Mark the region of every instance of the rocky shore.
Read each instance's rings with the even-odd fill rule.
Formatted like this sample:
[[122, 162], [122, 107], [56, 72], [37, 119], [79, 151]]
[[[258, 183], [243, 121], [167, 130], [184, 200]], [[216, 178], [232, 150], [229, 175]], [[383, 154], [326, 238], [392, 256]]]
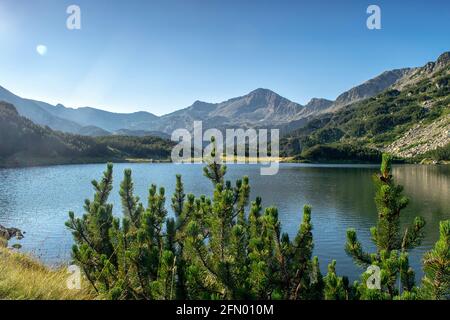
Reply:
[[7, 228], [1, 225], [0, 226], [0, 238], [2, 238], [8, 241], [9, 240], [12, 238], [15, 238], [19, 240], [23, 238], [24, 236], [24, 235], [21, 230], [20, 230], [16, 228]]

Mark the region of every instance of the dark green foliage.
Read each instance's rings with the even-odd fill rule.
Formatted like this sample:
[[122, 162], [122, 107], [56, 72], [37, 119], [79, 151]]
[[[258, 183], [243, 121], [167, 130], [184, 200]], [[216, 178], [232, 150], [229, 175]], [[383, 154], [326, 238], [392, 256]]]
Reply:
[[[122, 221], [112, 216], [112, 205], [107, 203], [109, 195], [112, 189], [112, 167], [110, 163], [101, 182], [92, 181], [95, 191], [93, 202], [86, 200], [85, 209], [87, 213], [80, 218], [75, 218], [74, 214], [70, 213], [70, 219], [66, 224], [68, 228], [72, 230], [76, 244], [73, 248], [73, 257], [76, 263], [82, 267], [86, 276], [97, 291], [105, 294], [111, 299], [172, 299], [176, 298], [175, 280], [177, 267], [176, 262], [174, 221], [166, 219], [167, 213], [165, 206], [165, 192], [162, 188], [158, 190], [153, 184], [149, 189], [148, 204], [146, 210], [133, 193], [133, 186], [130, 170], [126, 170], [120, 193], [124, 215]], [[166, 231], [162, 230], [166, 224]]]
[[318, 130], [317, 130], [315, 134], [318, 141], [322, 143], [330, 143], [338, 141], [344, 136], [344, 132], [341, 129], [337, 128], [323, 128]]
[[324, 298], [327, 300], [352, 300], [357, 298], [356, 294], [355, 287], [350, 285], [347, 277], [341, 277], [337, 276], [336, 271], [336, 261], [333, 260], [331, 264], [328, 267], [328, 272], [324, 279], [325, 286], [324, 293]]
[[110, 271], [113, 267], [117, 267], [117, 257], [114, 253], [113, 245], [111, 241], [110, 232], [113, 225], [112, 206], [106, 202], [112, 189], [112, 164], [108, 164], [107, 168], [100, 183], [94, 180], [92, 183], [95, 191], [94, 201], [86, 200], [85, 202], [84, 209], [86, 213], [80, 218], [76, 218], [73, 212], [68, 213], [70, 219], [65, 225], [72, 230], [75, 242], [79, 244], [73, 247], [73, 257], [77, 264], [82, 267], [85, 274], [96, 290], [110, 290], [112, 286], [110, 279]]
[[214, 187], [213, 199], [185, 194], [181, 176], [177, 176], [176, 188], [171, 202], [174, 218], [167, 218], [165, 191], [154, 186], [150, 186], [147, 209], [142, 205], [139, 198], [133, 195], [133, 184], [130, 170], [125, 170], [120, 192], [123, 216], [121, 221], [112, 215], [112, 205], [108, 203], [108, 197], [112, 189], [112, 164], [108, 165], [101, 182], [93, 181], [95, 193], [93, 201], [86, 200], [84, 216], [77, 219], [72, 211], [66, 224], [74, 236], [73, 258], [97, 291], [113, 299], [319, 299], [323, 297], [323, 281], [317, 257], [312, 258], [313, 242], [310, 206], [305, 206], [301, 225], [294, 240], [290, 241], [288, 235], [281, 232], [281, 226], [276, 208], [263, 209], [259, 198], [251, 204], [250, 213], [245, 213], [249, 202], [250, 189], [248, 177], [237, 181], [233, 187], [229, 181], [224, 182], [225, 169], [214, 160], [205, 171], [214, 170], [210, 177]]
[[[380, 173], [374, 176], [374, 180], [377, 190], [375, 198], [378, 214], [378, 220], [377, 225], [371, 229], [372, 239], [377, 248], [377, 252], [372, 254], [365, 253], [360, 242], [358, 241], [355, 230], [348, 230], [347, 237], [346, 251], [355, 261], [358, 265], [366, 267], [370, 265], [378, 266], [381, 270], [381, 290], [371, 289], [366, 287], [367, 274], [362, 275], [362, 282], [357, 287], [362, 299], [391, 299], [398, 298], [402, 293], [414, 291], [414, 272], [409, 266], [407, 251], [421, 244], [425, 222], [421, 217], [416, 217], [411, 225], [402, 230], [400, 226], [400, 217], [402, 210], [408, 205], [408, 199], [402, 195], [403, 187], [395, 184], [391, 172], [391, 157], [384, 153]], [[401, 285], [397, 285], [397, 279], [400, 279]]]
[[0, 102], [0, 167], [4, 158], [4, 162], [19, 162], [29, 161], [30, 156], [37, 159], [44, 158], [63, 158], [70, 159], [71, 157], [86, 158], [94, 158], [112, 155], [105, 145], [97, 143], [92, 138], [88, 137], [71, 135], [51, 130], [50, 128], [36, 125], [29, 120], [19, 115], [14, 107], [10, 104]]
[[[260, 209], [258, 201], [253, 204], [251, 217], [248, 222], [242, 217], [235, 220], [228, 219], [229, 225], [223, 223], [213, 208], [211, 219], [205, 219], [204, 224], [209, 233], [206, 237], [202, 236], [204, 232], [193, 221], [190, 226], [191, 232], [187, 244], [188, 250], [193, 258], [191, 264], [196, 273], [199, 272], [204, 277], [196, 277], [196, 282], [190, 284], [195, 288], [201, 287], [207, 290], [199, 296], [194, 296], [190, 298], [205, 298], [214, 296], [227, 299], [249, 299], [253, 298], [262, 299], [305, 299], [321, 297], [321, 286], [316, 284], [322, 279], [315, 259], [315, 266], [311, 260], [312, 250], [312, 240], [309, 209], [305, 209], [304, 221], [294, 242], [290, 242], [287, 235], [282, 234], [276, 208], [267, 208], [262, 216], [256, 213]], [[250, 237], [245, 233], [248, 229], [252, 230]], [[213, 203], [217, 203], [216, 197]]]
[[219, 184], [223, 184], [223, 180], [226, 173], [227, 167], [224, 165], [220, 164], [220, 159], [218, 159], [220, 155], [216, 155], [216, 149], [215, 138], [213, 137], [210, 139], [214, 146], [210, 156], [210, 159], [208, 159], [208, 164], [204, 169], [204, 174], [208, 179], [212, 181], [213, 185], [215, 186]]
[[433, 249], [425, 254], [423, 259], [424, 271], [425, 275], [423, 279], [423, 286], [421, 294], [423, 299], [439, 300], [450, 299], [450, 220], [440, 222], [440, 237]]
[[95, 138], [95, 141], [101, 144], [106, 145], [114, 150], [118, 150], [122, 157], [138, 158], [167, 159], [170, 157], [171, 148], [173, 147], [173, 143], [169, 140], [151, 136], [144, 137], [124, 136], [106, 136], [104, 137], [99, 137]]
[[112, 136], [95, 138], [91, 137], [68, 134], [52, 130], [47, 127], [38, 126], [29, 120], [20, 116], [11, 104], [0, 102], [0, 167], [7, 166], [18, 166], [51, 164], [97, 162], [116, 161], [123, 161], [128, 158], [168, 159], [173, 142], [155, 137], [134, 137]]
[[[398, 138], [410, 128], [421, 121], [427, 123], [448, 114], [450, 103], [450, 76], [447, 68], [435, 74], [431, 77], [405, 87], [402, 91], [394, 90], [388, 90], [376, 96], [348, 106], [334, 113], [321, 115], [308, 122], [304, 127], [293, 132], [280, 141], [280, 152], [282, 156], [302, 156], [305, 160], [309, 154], [317, 154], [320, 149], [320, 161], [327, 160], [341, 160], [336, 158], [336, 149], [340, 149], [340, 157], [347, 159], [356, 155], [344, 145], [353, 145], [352, 149], [380, 149]], [[333, 144], [329, 149], [324, 149], [328, 144]], [[369, 155], [378, 151], [368, 151]], [[444, 157], [448, 158], [448, 152], [444, 153]], [[357, 157], [352, 160], [362, 160]], [[317, 161], [313, 157], [311, 161]], [[441, 149], [438, 153], [443, 154]], [[346, 155], [345, 151], [350, 151]]]
[[85, 214], [77, 219], [72, 211], [66, 224], [74, 235], [73, 259], [96, 290], [107, 298], [116, 299], [297, 299], [305, 300], [402, 299], [442, 299], [449, 296], [449, 238], [450, 222], [441, 223], [441, 239], [424, 258], [425, 275], [422, 289], [414, 286], [414, 273], [408, 263], [408, 250], [418, 245], [422, 237], [423, 219], [417, 218], [404, 231], [400, 231], [399, 218], [408, 201], [402, 194], [402, 188], [394, 183], [391, 174], [390, 158], [384, 155], [380, 174], [374, 177], [377, 187], [376, 201], [379, 214], [378, 225], [371, 230], [378, 252], [371, 254], [365, 253], [353, 229], [348, 231], [347, 252], [362, 266], [375, 265], [381, 269], [381, 290], [367, 288], [369, 273], [363, 273], [361, 281], [350, 284], [348, 278], [336, 275], [336, 262], [332, 261], [324, 278], [321, 274], [317, 257], [313, 257], [313, 239], [310, 206], [304, 206], [302, 222], [294, 239], [282, 232], [277, 209], [273, 207], [263, 209], [260, 197], [249, 203], [250, 185], [247, 176], [233, 184], [224, 180], [225, 169], [212, 159], [205, 170], [212, 181], [214, 190], [212, 198], [185, 194], [181, 176], [176, 176], [176, 188], [171, 200], [172, 216], [168, 217], [165, 190], [154, 185], [149, 188], [148, 203], [146, 208], [134, 194], [131, 170], [125, 170], [120, 190], [123, 218], [114, 218], [108, 198], [112, 190], [112, 164], [108, 165], [101, 181], [93, 181], [94, 198], [85, 202]]
[[250, 187], [247, 176], [237, 182], [233, 188], [230, 182], [223, 182], [224, 168], [213, 160], [205, 169], [205, 174], [213, 183], [215, 187], [214, 195], [212, 200], [202, 197], [196, 200], [198, 214], [190, 221], [186, 231], [187, 236], [185, 246], [190, 267], [188, 271], [188, 286], [189, 298], [196, 299], [211, 298], [234, 299], [309, 299], [322, 297], [321, 277], [317, 260], [312, 260], [313, 241], [311, 232], [312, 228], [310, 219], [311, 211], [310, 207], [305, 207], [303, 220], [296, 238], [292, 243], [286, 233], [282, 235], [277, 208], [268, 208], [262, 214], [261, 199], [257, 199], [252, 205], [248, 216], [244, 213], [249, 200]]
[[381, 158], [381, 153], [376, 150], [357, 146], [348, 144], [331, 144], [329, 145], [317, 145], [313, 147], [308, 149], [302, 153], [300, 157], [296, 158], [298, 160], [307, 160], [315, 162], [338, 161], [342, 162], [349, 161], [349, 162], [354, 161], [362, 162], [375, 163], [379, 162]]
[[425, 159], [431, 159], [437, 161], [450, 161], [450, 143], [448, 143], [448, 144], [442, 147], [437, 148], [436, 150], [430, 151], [422, 155], [418, 156], [415, 160], [419, 162]]

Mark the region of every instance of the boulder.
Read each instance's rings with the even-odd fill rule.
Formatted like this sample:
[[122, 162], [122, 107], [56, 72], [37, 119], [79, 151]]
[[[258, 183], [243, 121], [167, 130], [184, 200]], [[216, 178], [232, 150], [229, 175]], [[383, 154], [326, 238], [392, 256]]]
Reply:
[[11, 238], [15, 238], [19, 240], [23, 238], [24, 236], [21, 230], [20, 230], [16, 228], [7, 228], [1, 225], [0, 226], [0, 238], [2, 238], [6, 240], [10, 240]]

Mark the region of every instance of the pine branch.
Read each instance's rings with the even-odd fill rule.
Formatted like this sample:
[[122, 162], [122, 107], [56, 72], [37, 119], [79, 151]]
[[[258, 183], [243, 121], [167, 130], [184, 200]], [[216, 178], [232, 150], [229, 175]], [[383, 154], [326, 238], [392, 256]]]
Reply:
[[347, 241], [345, 249], [346, 252], [354, 259], [355, 263], [361, 266], [365, 267], [371, 264], [372, 263], [372, 259], [370, 255], [364, 252], [362, 248], [362, 244], [358, 241], [357, 237], [356, 232], [354, 229], [351, 229], [347, 230]]

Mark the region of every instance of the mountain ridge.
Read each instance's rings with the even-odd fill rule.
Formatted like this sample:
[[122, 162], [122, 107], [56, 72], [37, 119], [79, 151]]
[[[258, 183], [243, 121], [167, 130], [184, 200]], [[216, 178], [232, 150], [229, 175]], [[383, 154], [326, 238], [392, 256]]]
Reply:
[[405, 68], [401, 69], [397, 69], [386, 71], [375, 77], [345, 92], [338, 96], [331, 107], [325, 112], [330, 112], [339, 110], [339, 109], [348, 105], [371, 97], [383, 91], [387, 88], [393, 85], [411, 71], [411, 68]]
[[330, 155], [333, 160], [353, 160], [356, 156], [361, 160], [375, 159], [384, 151], [401, 158], [421, 160], [424, 155], [431, 154], [436, 150], [442, 150], [435, 153], [434, 157], [440, 157], [437, 161], [446, 161], [450, 150], [450, 53], [445, 52], [434, 62], [430, 62], [421, 67], [404, 71], [404, 76], [400, 78], [386, 90], [372, 97], [351, 104], [343, 108], [317, 116], [302, 127], [285, 136], [280, 143], [282, 152], [286, 156], [292, 156], [300, 160], [305, 159], [316, 161], [324, 159]]
[[386, 71], [371, 79], [339, 95], [334, 101], [315, 97], [304, 106], [281, 96], [270, 89], [258, 88], [244, 95], [216, 103], [212, 103], [196, 100], [192, 105], [162, 116], [157, 116], [149, 112], [141, 111], [130, 113], [115, 113], [91, 107], [68, 108], [61, 104], [53, 105], [43, 102], [19, 97], [0, 86], [0, 100], [14, 104], [21, 115], [26, 117], [41, 125], [46, 125], [55, 130], [72, 133], [94, 135], [123, 133], [140, 135], [145, 132], [168, 134], [179, 128], [185, 128], [191, 130], [194, 121], [203, 121], [205, 127], [214, 128], [248, 128], [252, 127], [281, 128], [283, 132], [289, 132], [298, 128], [314, 117], [324, 114], [336, 112], [352, 104], [374, 96], [391, 87], [399, 89], [434, 73], [449, 64], [450, 58], [450, 52], [445, 52], [434, 62], [430, 62], [422, 67], [397, 69]]
[[0, 102], [0, 168], [45, 165], [81, 163], [102, 163], [110, 161], [126, 162], [130, 159], [143, 159], [168, 160], [173, 143], [167, 140], [156, 137], [121, 137], [111, 136], [93, 137], [77, 135], [55, 131], [46, 126], [41, 126], [22, 116], [12, 104]]

